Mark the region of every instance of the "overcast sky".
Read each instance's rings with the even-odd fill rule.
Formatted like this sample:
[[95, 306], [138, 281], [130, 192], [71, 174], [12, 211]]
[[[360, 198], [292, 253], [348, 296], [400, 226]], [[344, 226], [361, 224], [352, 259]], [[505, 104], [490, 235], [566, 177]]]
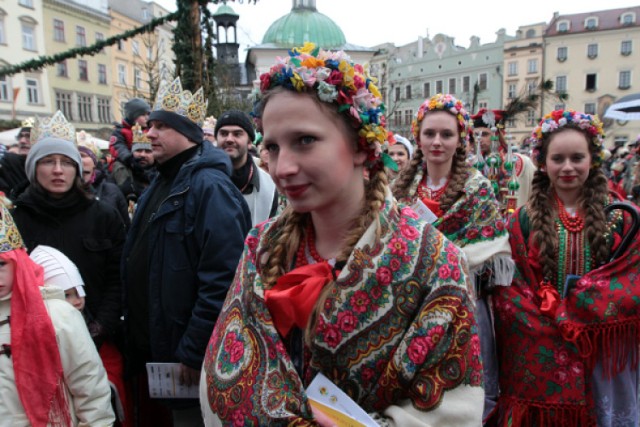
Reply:
[[[569, 14], [636, 6], [640, 6], [639, 0], [610, 0], [605, 2], [598, 0], [563, 1], [553, 0], [522, 1], [474, 0], [447, 1], [403, 0], [316, 0], [317, 10], [330, 18], [339, 25], [349, 43], [368, 47], [387, 42], [400, 46], [415, 41], [420, 36], [435, 35], [439, 32], [455, 38], [456, 45], [468, 47], [471, 35], [479, 35], [481, 43], [493, 42], [499, 29], [504, 28], [509, 35], [515, 35], [518, 26], [543, 22], [549, 23], [554, 13]], [[256, 4], [243, 0], [241, 5], [238, 0], [227, 2], [239, 16], [237, 25], [241, 62], [245, 57], [244, 52], [248, 46], [261, 43], [263, 37], [270, 24], [291, 11], [292, 0], [258, 0]], [[175, 10], [175, 0], [154, 0], [171, 11]], [[210, 8], [214, 12], [219, 6], [211, 3]]]

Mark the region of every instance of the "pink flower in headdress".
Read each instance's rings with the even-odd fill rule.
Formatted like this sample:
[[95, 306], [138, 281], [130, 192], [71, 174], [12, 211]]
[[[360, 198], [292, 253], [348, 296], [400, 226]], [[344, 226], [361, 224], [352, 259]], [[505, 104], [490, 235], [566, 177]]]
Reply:
[[360, 74], [355, 74], [354, 77], [354, 84], [356, 88], [360, 89], [365, 87], [365, 81]]
[[316, 74], [314, 69], [303, 69], [299, 70], [300, 77], [301, 77], [303, 81], [305, 86], [309, 87], [313, 87], [316, 82]]
[[263, 93], [264, 92], [269, 89], [270, 83], [270, 74], [266, 73], [263, 73], [260, 77], [260, 89]]
[[332, 70], [331, 73], [325, 81], [329, 84], [336, 85], [340, 85], [342, 82], [343, 76], [341, 72], [337, 70]]
[[332, 70], [328, 68], [324, 67], [321, 67], [316, 69], [316, 77], [317, 81], [325, 81], [330, 75]]

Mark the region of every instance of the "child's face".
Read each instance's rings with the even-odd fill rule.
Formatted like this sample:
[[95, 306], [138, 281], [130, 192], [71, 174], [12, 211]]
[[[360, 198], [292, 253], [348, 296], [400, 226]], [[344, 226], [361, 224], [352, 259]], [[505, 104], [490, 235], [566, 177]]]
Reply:
[[12, 261], [7, 261], [3, 259], [0, 259], [0, 298], [5, 297], [12, 292], [14, 277], [14, 265]]
[[66, 301], [73, 305], [77, 310], [82, 311], [85, 304], [85, 298], [80, 296], [79, 295], [77, 289], [74, 287], [69, 289], [65, 290], [65, 297]]

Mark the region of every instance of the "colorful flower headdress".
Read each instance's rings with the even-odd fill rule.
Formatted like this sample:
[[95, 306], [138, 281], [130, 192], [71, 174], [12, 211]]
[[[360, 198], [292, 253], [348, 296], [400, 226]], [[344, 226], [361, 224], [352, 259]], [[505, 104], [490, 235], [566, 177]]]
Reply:
[[75, 127], [67, 121], [62, 112], [59, 109], [52, 117], [36, 117], [30, 135], [31, 144], [35, 144], [38, 141], [45, 138], [57, 138], [72, 142], [75, 144], [76, 136]]
[[420, 130], [420, 125], [425, 116], [428, 111], [447, 111], [453, 114], [458, 121], [458, 127], [461, 137], [464, 141], [468, 141], [470, 130], [470, 124], [469, 115], [465, 109], [462, 102], [449, 94], [437, 94], [423, 102], [412, 122], [412, 133], [417, 141]]
[[568, 125], [574, 125], [581, 129], [586, 131], [590, 137], [590, 143], [600, 150], [598, 150], [598, 155], [592, 159], [592, 167], [596, 168], [601, 166], [605, 156], [604, 143], [604, 132], [602, 123], [597, 116], [571, 110], [565, 110], [559, 109], [546, 114], [532, 133], [531, 142], [533, 148], [532, 153], [533, 160], [539, 165], [543, 164], [544, 160], [542, 157], [542, 141], [545, 134], [550, 134], [558, 129]]
[[358, 130], [360, 148], [369, 153], [365, 166], [372, 171], [384, 166], [397, 168], [394, 161], [383, 151], [395, 142], [392, 135], [385, 128], [385, 108], [379, 92], [372, 79], [360, 64], [354, 64], [344, 51], [328, 51], [320, 49], [313, 44], [306, 42], [303, 47], [290, 50], [288, 58], [277, 58], [277, 63], [271, 67], [270, 71], [260, 76], [260, 90], [262, 94], [275, 87], [281, 86], [287, 89], [299, 92], [316, 92], [319, 99], [324, 102], [337, 104], [339, 112], [348, 116]]

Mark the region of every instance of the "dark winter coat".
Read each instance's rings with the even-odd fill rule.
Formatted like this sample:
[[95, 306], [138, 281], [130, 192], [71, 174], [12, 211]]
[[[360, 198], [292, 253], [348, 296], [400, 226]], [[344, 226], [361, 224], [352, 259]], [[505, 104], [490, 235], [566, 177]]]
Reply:
[[[169, 193], [149, 221], [149, 289], [148, 293], [149, 335], [151, 356], [154, 362], [179, 362], [194, 369], [200, 370], [207, 344], [233, 278], [243, 249], [244, 239], [251, 226], [250, 212], [244, 198], [230, 180], [231, 166], [228, 155], [209, 144], [202, 144], [194, 156], [183, 164], [173, 182]], [[125, 293], [138, 284], [128, 282], [127, 260], [142, 225], [141, 214], [134, 217], [123, 254], [123, 276], [125, 280]], [[160, 180], [157, 176], [139, 200], [137, 212], [143, 213]]]
[[91, 185], [91, 191], [96, 199], [101, 201], [115, 208], [119, 214], [125, 225], [128, 228], [131, 222], [129, 216], [128, 203], [117, 185], [108, 181], [106, 174], [101, 170], [96, 170], [96, 177], [94, 181]]
[[[61, 251], [73, 261], [79, 270], [84, 282], [86, 294], [86, 306], [107, 334], [115, 331], [119, 323], [122, 312], [121, 279], [119, 265], [125, 238], [125, 228], [120, 216], [113, 207], [93, 199], [79, 198], [71, 203], [63, 201], [64, 205], [56, 205], [56, 199], [44, 198], [31, 186], [17, 199], [12, 214], [29, 252], [41, 244], [53, 247]], [[46, 204], [41, 201], [46, 200]]]

